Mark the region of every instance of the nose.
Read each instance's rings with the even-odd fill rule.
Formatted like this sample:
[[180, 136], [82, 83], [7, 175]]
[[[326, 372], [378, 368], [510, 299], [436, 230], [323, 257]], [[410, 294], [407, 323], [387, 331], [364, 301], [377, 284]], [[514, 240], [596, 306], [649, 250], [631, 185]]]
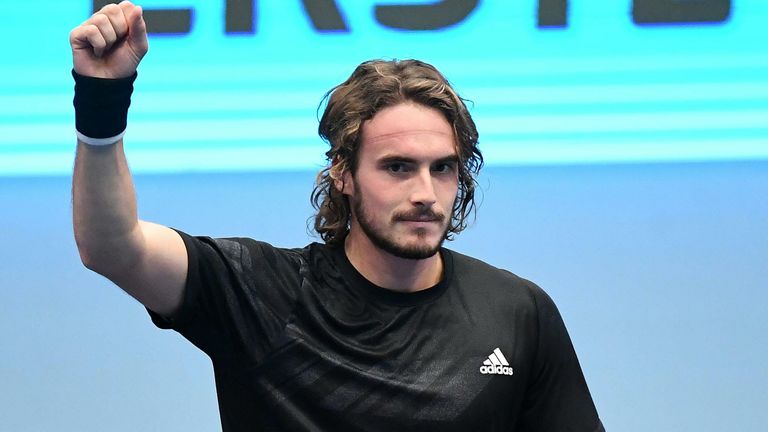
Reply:
[[436, 203], [437, 199], [431, 171], [428, 169], [422, 169], [417, 176], [414, 176], [412, 185], [411, 198], [411, 203], [418, 206], [431, 207]]

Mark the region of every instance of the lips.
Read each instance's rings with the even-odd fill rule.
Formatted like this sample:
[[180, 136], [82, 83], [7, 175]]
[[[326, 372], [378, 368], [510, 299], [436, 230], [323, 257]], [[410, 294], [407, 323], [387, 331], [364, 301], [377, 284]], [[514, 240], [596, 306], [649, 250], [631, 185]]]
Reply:
[[395, 220], [405, 222], [420, 222], [424, 223], [433, 222], [442, 222], [445, 216], [431, 212], [426, 213], [418, 214], [412, 214], [400, 215], [395, 218]]
[[439, 222], [442, 220], [438, 218], [407, 218], [405, 219], [400, 219], [401, 221], [406, 222]]

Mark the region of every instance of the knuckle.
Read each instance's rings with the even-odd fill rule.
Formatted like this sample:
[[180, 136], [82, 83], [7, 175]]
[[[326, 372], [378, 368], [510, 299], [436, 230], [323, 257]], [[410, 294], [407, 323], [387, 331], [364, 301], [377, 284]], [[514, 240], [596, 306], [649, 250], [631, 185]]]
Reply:
[[95, 13], [92, 18], [92, 22], [95, 24], [101, 25], [108, 24], [109, 20], [107, 16], [102, 13]]
[[100, 11], [103, 15], [109, 19], [114, 23], [119, 22], [122, 17], [123, 13], [119, 6], [115, 4], [110, 4]]
[[110, 3], [101, 8], [99, 12], [104, 13], [114, 13], [115, 11], [119, 11], [119, 9], [118, 5], [114, 3]]
[[124, 13], [125, 13], [131, 10], [134, 6], [132, 3], [125, 1], [124, 1], [120, 3], [116, 6]]
[[78, 39], [83, 33], [82, 26], [77, 26], [70, 31], [69, 35], [69, 39], [72, 40]]

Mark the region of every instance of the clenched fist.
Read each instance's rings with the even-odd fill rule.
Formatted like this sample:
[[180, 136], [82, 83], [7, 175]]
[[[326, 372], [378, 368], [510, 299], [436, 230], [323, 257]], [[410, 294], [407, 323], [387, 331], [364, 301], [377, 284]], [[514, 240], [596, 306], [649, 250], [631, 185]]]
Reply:
[[118, 4], [111, 4], [104, 7], [70, 32], [70, 42], [73, 54], [74, 70], [80, 75], [103, 78], [123, 78], [133, 75], [139, 63], [148, 50], [148, 44], [146, 27], [142, 14], [142, 9], [128, 1], [124, 1]]

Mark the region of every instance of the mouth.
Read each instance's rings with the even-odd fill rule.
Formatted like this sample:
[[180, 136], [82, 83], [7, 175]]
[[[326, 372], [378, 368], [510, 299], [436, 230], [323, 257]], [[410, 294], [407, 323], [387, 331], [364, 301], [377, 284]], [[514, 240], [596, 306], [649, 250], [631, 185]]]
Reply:
[[423, 229], [430, 228], [434, 227], [438, 225], [437, 221], [419, 221], [409, 220], [405, 220], [400, 223], [402, 223], [409, 227], [417, 229]]
[[400, 219], [401, 222], [412, 223], [436, 223], [441, 222], [441, 219], [433, 218], [417, 218], [415, 219], [412, 218], [408, 219]]
[[407, 224], [423, 225], [425, 226], [429, 224], [442, 223], [443, 219], [442, 215], [437, 214], [430, 212], [426, 213], [418, 214], [410, 214], [402, 215], [396, 218], [397, 221], [402, 222], [409, 223]]

